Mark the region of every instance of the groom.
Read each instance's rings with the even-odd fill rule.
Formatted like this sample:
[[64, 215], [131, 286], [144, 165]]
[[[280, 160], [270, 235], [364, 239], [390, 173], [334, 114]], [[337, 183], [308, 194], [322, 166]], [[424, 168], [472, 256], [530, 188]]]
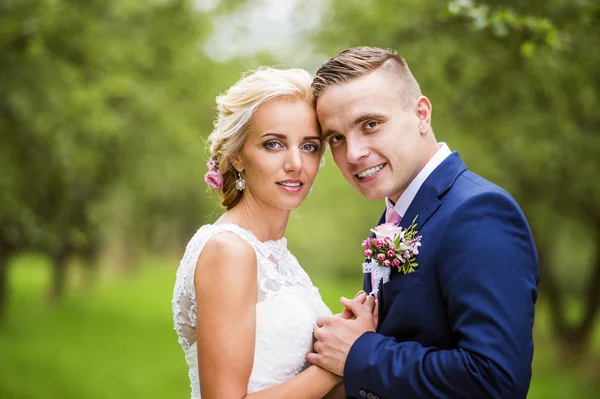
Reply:
[[307, 355], [308, 361], [343, 376], [346, 395], [357, 398], [525, 398], [529, 389], [533, 351], [532, 331], [539, 273], [536, 249], [525, 216], [513, 198], [505, 191], [467, 169], [457, 152], [452, 152], [445, 143], [437, 143], [431, 127], [432, 106], [421, 90], [403, 58], [392, 51], [369, 47], [359, 47], [345, 50], [319, 68], [313, 83], [318, 118], [336, 163], [347, 180], [369, 200], [385, 199], [386, 209], [379, 223], [390, 222], [406, 228], [415, 220], [422, 245], [416, 258], [419, 265], [414, 272], [405, 274], [392, 266], [388, 281], [372, 281], [370, 274], [365, 275], [364, 291], [378, 295], [378, 322], [376, 327], [369, 312], [357, 301], [342, 300], [357, 318], [348, 319], [333, 316], [319, 319], [315, 331], [315, 353]]

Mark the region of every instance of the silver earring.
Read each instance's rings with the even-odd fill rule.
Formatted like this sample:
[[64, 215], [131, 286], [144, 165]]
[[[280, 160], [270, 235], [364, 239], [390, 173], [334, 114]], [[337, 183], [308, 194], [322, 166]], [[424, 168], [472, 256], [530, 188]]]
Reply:
[[309, 195], [312, 194], [313, 191], [312, 186], [311, 186], [309, 190], [309, 194], [308, 192]]
[[238, 178], [235, 183], [236, 188], [240, 191], [244, 190], [246, 186], [246, 182], [245, 181], [242, 177], [240, 172], [238, 172]]

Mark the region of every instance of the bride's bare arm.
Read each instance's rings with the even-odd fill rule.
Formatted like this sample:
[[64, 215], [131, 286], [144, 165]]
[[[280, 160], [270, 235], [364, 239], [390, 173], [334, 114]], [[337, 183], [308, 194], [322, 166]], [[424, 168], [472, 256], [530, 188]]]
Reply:
[[316, 366], [311, 366], [289, 381], [262, 391], [248, 394], [247, 388], [254, 360], [256, 321], [257, 274], [256, 255], [251, 246], [234, 233], [221, 233], [210, 239], [205, 246], [197, 262], [194, 279], [196, 291], [197, 313], [197, 343], [201, 393], [202, 399], [266, 399], [288, 397], [300, 399], [322, 398], [341, 381], [341, 378]]
[[345, 388], [343, 383], [339, 383], [336, 387], [331, 390], [327, 395], [322, 398], [325, 399], [345, 399], [348, 397], [347, 396], [345, 392]]

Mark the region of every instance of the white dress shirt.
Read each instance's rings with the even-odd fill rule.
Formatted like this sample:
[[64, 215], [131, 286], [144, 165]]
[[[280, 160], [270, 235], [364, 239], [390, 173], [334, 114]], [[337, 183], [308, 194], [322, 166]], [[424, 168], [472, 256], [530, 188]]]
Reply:
[[418, 174], [410, 183], [395, 204], [388, 198], [385, 199], [386, 207], [394, 206], [395, 211], [402, 217], [403, 217], [416, 195], [422, 185], [429, 176], [451, 153], [451, 151], [446, 143], [442, 142], [438, 143], [439, 149], [420, 172]]

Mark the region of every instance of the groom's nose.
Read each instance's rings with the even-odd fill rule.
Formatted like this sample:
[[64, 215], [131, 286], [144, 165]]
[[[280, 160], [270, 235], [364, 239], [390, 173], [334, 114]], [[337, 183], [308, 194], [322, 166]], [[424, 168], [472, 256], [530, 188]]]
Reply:
[[346, 152], [347, 162], [355, 164], [360, 163], [360, 161], [368, 155], [369, 151], [367, 143], [359, 138], [354, 138], [350, 139], [347, 139], [346, 148]]

